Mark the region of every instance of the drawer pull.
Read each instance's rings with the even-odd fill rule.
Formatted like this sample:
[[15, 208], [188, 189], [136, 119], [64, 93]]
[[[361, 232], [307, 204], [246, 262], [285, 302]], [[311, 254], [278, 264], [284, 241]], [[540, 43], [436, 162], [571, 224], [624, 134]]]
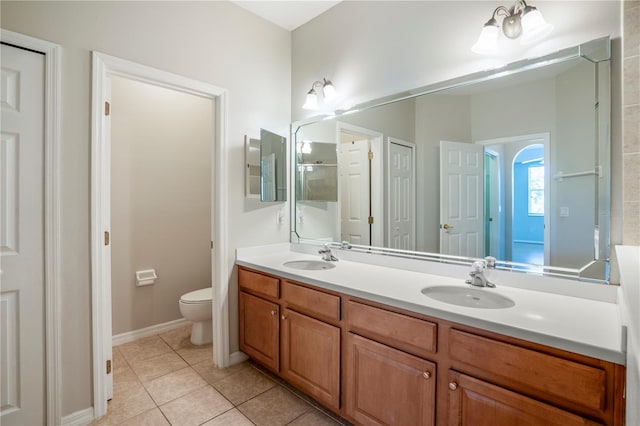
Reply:
[[278, 313], [277, 312], [276, 310], [271, 310], [271, 312], [270, 312], [272, 316], [274, 316]]
[[456, 390], [458, 386], [459, 385], [455, 382], [453, 381], [449, 383], [449, 388], [452, 390]]
[[423, 377], [426, 379], [430, 379], [431, 377], [431, 373], [427, 371], [423, 372]]

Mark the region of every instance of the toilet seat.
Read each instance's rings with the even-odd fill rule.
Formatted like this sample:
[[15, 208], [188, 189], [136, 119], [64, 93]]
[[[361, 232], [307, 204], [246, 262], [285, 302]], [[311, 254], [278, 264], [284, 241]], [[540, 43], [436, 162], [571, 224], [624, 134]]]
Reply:
[[202, 289], [193, 291], [185, 294], [181, 297], [180, 302], [187, 304], [210, 303], [212, 302], [212, 287]]

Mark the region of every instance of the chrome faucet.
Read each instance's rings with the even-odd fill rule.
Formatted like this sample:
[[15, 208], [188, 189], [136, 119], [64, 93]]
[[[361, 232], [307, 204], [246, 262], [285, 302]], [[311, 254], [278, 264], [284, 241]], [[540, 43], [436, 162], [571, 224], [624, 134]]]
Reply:
[[491, 283], [487, 279], [484, 275], [487, 265], [485, 261], [475, 261], [472, 265], [473, 270], [469, 274], [471, 278], [466, 280], [465, 283], [475, 286], [481, 287], [485, 287], [496, 288], [495, 284]]
[[329, 249], [329, 244], [324, 244], [324, 245], [323, 249], [318, 251], [318, 253], [322, 255], [322, 260], [327, 261], [338, 261], [338, 257], [337, 259], [332, 253], [330, 247]]

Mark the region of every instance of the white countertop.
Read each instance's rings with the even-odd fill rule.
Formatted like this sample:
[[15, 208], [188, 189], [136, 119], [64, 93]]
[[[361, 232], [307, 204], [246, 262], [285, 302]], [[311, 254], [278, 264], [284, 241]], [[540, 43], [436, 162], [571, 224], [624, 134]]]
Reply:
[[618, 305], [609, 301], [602, 301], [507, 286], [498, 284], [497, 288], [480, 290], [499, 293], [515, 301], [515, 307], [503, 309], [483, 309], [460, 306], [437, 301], [421, 294], [423, 288], [438, 285], [453, 285], [466, 286], [463, 279], [352, 261], [342, 259], [335, 263], [335, 268], [316, 271], [298, 270], [282, 265], [290, 260], [319, 260], [320, 256], [291, 251], [287, 245], [280, 244], [259, 249], [238, 250], [236, 260], [237, 264], [330, 290], [462, 324], [609, 361], [624, 365], [626, 356], [624, 350], [625, 338]]

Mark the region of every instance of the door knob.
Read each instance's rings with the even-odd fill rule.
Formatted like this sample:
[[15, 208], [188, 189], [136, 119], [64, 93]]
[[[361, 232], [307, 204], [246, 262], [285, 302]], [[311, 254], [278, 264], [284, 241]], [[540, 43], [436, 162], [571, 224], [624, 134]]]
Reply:
[[458, 386], [458, 384], [454, 381], [453, 381], [449, 383], [449, 388], [452, 390], [456, 390]]
[[431, 373], [427, 371], [423, 372], [423, 377], [426, 379], [430, 379], [431, 377]]
[[448, 230], [453, 228], [453, 226], [447, 224], [443, 224], [442, 226], [441, 224], [441, 228], [445, 230]]

